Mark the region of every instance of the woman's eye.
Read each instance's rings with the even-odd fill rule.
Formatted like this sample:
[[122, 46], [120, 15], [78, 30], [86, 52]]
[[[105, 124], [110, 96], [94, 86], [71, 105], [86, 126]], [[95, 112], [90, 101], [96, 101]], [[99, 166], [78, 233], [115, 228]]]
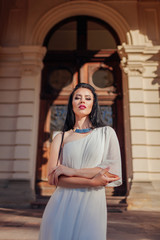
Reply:
[[[88, 98], [85, 98], [85, 100], [89, 100], [88, 101], [92, 99], [90, 97], [86, 97]], [[81, 97], [75, 97], [75, 100], [77, 100], [81, 99]]]

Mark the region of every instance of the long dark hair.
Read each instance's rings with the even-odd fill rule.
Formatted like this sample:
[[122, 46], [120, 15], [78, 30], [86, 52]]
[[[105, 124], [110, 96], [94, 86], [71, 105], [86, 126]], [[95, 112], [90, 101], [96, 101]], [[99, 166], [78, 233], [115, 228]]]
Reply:
[[93, 128], [96, 128], [105, 126], [101, 118], [100, 108], [98, 103], [97, 94], [96, 95], [95, 90], [90, 84], [84, 83], [78, 83], [70, 95], [68, 103], [67, 113], [65, 122], [63, 128], [62, 133], [62, 137], [59, 152], [58, 159], [60, 158], [60, 154], [61, 154], [63, 140], [64, 136], [64, 132], [74, 128], [75, 122], [75, 113], [74, 115], [72, 104], [73, 96], [76, 90], [80, 88], [85, 88], [89, 89], [92, 93], [94, 98], [93, 103], [92, 110], [90, 114], [89, 113], [89, 118], [91, 122]]
[[89, 113], [89, 118], [94, 129], [95, 128], [104, 126], [104, 124], [101, 118], [101, 116], [100, 109], [98, 104], [97, 93], [96, 95], [95, 90], [90, 84], [84, 83], [78, 83], [70, 95], [68, 103], [68, 106], [66, 118], [63, 128], [63, 132], [67, 131], [74, 128], [75, 122], [75, 113], [74, 115], [72, 104], [73, 96], [76, 90], [80, 88], [85, 88], [89, 89], [92, 93], [94, 97], [92, 110], [90, 114]]

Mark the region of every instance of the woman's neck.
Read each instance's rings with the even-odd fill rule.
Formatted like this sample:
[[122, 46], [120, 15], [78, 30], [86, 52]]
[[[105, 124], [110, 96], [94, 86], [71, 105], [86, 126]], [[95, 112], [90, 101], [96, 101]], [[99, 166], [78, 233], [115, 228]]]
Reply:
[[92, 127], [92, 125], [88, 117], [82, 117], [84, 118], [79, 118], [77, 119], [76, 117], [76, 121], [74, 126], [75, 128], [84, 129]]

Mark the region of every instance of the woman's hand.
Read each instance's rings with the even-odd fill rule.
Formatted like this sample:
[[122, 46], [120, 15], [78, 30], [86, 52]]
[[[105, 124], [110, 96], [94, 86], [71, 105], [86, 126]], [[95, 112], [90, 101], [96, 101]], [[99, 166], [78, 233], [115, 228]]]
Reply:
[[109, 170], [109, 168], [104, 168], [106, 169], [103, 169], [94, 177], [92, 179], [93, 186], [97, 187], [98, 186], [105, 186], [109, 183], [114, 182], [112, 181], [116, 181], [120, 179], [119, 176], [112, 174], [108, 172]]
[[75, 172], [76, 171], [72, 168], [67, 167], [63, 165], [58, 165], [60, 166], [57, 166], [53, 168], [51, 173], [49, 175], [53, 174], [51, 175], [53, 176], [52, 180], [52, 184], [57, 186], [58, 182], [58, 178], [60, 175], [64, 175], [68, 177], [70, 177], [74, 176]]

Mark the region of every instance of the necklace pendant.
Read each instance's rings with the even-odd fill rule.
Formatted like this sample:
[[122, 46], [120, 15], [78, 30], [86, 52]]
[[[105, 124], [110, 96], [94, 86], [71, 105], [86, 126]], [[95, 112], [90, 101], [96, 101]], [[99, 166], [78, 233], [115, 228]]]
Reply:
[[77, 127], [74, 131], [74, 132], [79, 133], [87, 133], [92, 130], [90, 129], [92, 128], [81, 129], [77, 129]]

